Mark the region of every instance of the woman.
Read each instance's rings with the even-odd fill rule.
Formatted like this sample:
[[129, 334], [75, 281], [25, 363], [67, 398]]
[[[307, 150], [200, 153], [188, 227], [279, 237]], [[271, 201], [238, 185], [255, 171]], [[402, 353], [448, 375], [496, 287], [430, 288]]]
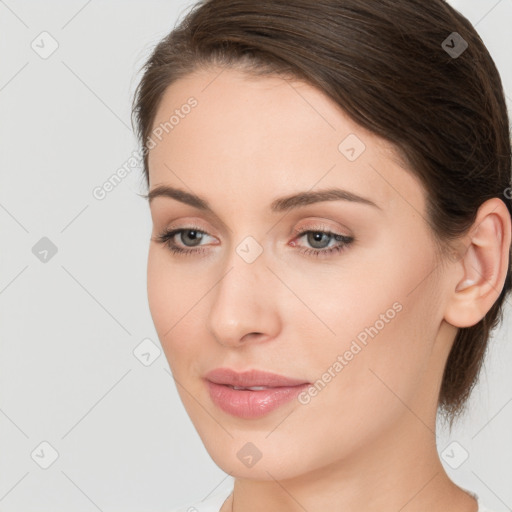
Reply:
[[511, 152], [507, 112], [499, 73], [471, 23], [442, 0], [294, 0], [212, 0], [199, 2], [182, 23], [155, 47], [134, 97], [134, 113], [144, 153], [144, 167], [153, 224], [148, 263], [148, 296], [152, 317], [185, 408], [214, 462], [234, 479], [234, 487], [186, 510], [219, 512], [288, 511], [471, 512], [487, 510], [475, 494], [454, 484], [443, 469], [436, 446], [436, 413], [452, 424], [462, 413], [479, 373], [490, 333], [499, 320], [511, 282]]

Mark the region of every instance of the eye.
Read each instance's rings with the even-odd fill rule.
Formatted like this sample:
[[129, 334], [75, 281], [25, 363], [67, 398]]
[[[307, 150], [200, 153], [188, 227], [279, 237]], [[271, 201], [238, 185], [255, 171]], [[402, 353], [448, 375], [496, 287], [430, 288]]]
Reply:
[[179, 234], [182, 242], [185, 242], [185, 245], [189, 246], [190, 241], [190, 246], [194, 247], [199, 245], [204, 235], [204, 233], [198, 230], [194, 229], [183, 229], [174, 234]]
[[[295, 240], [305, 237], [307, 242], [312, 248], [303, 248], [299, 249], [300, 254], [317, 257], [319, 256], [323, 257], [343, 251], [354, 241], [354, 237], [319, 229], [314, 228], [306, 230], [293, 230], [297, 237], [290, 243], [294, 247], [298, 245]], [[208, 234], [196, 227], [191, 226], [187, 228], [182, 228], [170, 230], [166, 230], [153, 239], [159, 243], [165, 244], [172, 253], [182, 255], [197, 255], [206, 253], [207, 249], [201, 247], [201, 242]], [[335, 245], [328, 247], [332, 241], [337, 242]], [[180, 245], [176, 242], [176, 238], [180, 239]]]
[[[346, 250], [349, 245], [354, 241], [354, 237], [340, 234], [320, 229], [312, 228], [314, 229], [302, 230], [295, 230], [297, 240], [306, 236], [306, 241], [314, 248], [303, 248], [299, 251], [305, 255], [318, 257], [319, 256], [323, 257]], [[338, 243], [330, 247], [329, 246], [332, 240]], [[291, 243], [294, 247], [296, 245], [295, 240]]]
[[[200, 248], [201, 249], [186, 248], [188, 247], [197, 247], [207, 234], [196, 227], [190, 227], [186, 228], [182, 228], [171, 230], [166, 230], [158, 235], [154, 240], [159, 243], [165, 244], [172, 253], [185, 255], [192, 253], [204, 253], [204, 249]], [[175, 238], [179, 235], [181, 242], [185, 247], [183, 248], [175, 242]]]

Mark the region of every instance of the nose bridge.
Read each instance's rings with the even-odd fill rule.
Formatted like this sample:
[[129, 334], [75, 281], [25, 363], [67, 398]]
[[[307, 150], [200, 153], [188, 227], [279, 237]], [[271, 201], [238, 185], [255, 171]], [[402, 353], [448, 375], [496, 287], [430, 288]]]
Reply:
[[262, 337], [274, 337], [279, 327], [278, 308], [272, 290], [276, 283], [272, 284], [272, 274], [267, 267], [267, 259], [261, 245], [252, 237], [246, 237], [237, 245], [232, 248], [230, 254], [226, 258], [225, 270], [214, 288], [208, 317], [207, 326], [211, 333], [220, 343], [234, 345], [239, 344], [246, 334], [257, 333]]

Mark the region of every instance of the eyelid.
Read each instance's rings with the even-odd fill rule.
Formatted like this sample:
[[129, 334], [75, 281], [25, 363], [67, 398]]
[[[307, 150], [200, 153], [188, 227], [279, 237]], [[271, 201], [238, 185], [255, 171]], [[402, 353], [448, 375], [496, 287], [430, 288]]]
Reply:
[[172, 230], [183, 229], [194, 229], [199, 230], [203, 232], [209, 233], [209, 229], [204, 226], [199, 220], [193, 219], [189, 219], [185, 217], [172, 221], [164, 228], [170, 231]]
[[[347, 237], [351, 237], [352, 236], [348, 229], [336, 228], [327, 225], [321, 221], [312, 221], [314, 224], [306, 225], [302, 225], [299, 227], [295, 227], [291, 230], [294, 236], [302, 235], [306, 232], [317, 231], [327, 232], [340, 235]], [[189, 223], [185, 220], [180, 219], [180, 222], [172, 222], [163, 230], [167, 232], [177, 231], [197, 230], [209, 237], [218, 238], [211, 234], [210, 235], [209, 229], [205, 228], [195, 221], [190, 221]]]
[[352, 236], [348, 229], [336, 228], [327, 225], [318, 221], [312, 225], [302, 225], [301, 227], [297, 227], [293, 228], [292, 232], [296, 235], [300, 235], [306, 232], [313, 232], [318, 231], [325, 232], [329, 232], [333, 234], [337, 234], [348, 237], [352, 237]]

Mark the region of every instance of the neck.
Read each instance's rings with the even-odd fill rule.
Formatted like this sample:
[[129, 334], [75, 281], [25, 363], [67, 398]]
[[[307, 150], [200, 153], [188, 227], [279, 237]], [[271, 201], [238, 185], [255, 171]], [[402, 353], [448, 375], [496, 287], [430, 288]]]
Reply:
[[222, 509], [237, 512], [255, 512], [263, 510], [278, 510], [282, 512], [318, 512], [328, 510], [334, 512], [396, 512], [400, 510], [411, 512], [429, 512], [447, 510], [454, 512], [477, 512], [478, 505], [472, 497], [453, 483], [445, 472], [437, 453], [435, 432], [410, 411], [403, 415], [400, 425], [391, 425], [374, 440], [342, 460], [297, 476], [280, 480], [273, 479], [269, 468], [269, 480], [235, 479], [233, 494]]

